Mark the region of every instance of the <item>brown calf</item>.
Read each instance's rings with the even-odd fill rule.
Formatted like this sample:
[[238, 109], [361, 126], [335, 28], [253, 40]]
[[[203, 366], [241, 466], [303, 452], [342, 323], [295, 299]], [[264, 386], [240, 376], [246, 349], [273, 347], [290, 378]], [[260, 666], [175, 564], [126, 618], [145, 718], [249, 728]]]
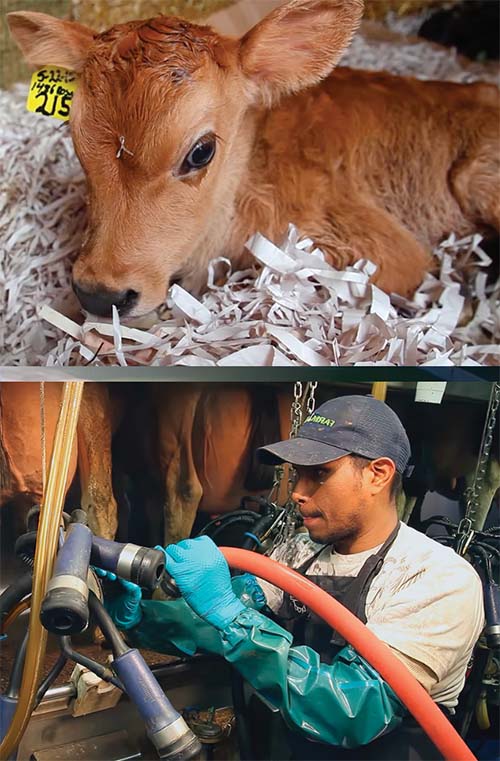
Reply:
[[196, 293], [205, 285], [207, 262], [223, 254], [240, 267], [245, 261], [244, 244], [256, 230], [278, 242], [291, 221], [315, 241], [338, 268], [367, 257], [379, 266], [374, 280], [384, 291], [411, 295], [432, 265], [430, 249], [452, 231], [460, 235], [500, 228], [498, 90], [492, 85], [430, 82], [347, 69], [332, 70], [354, 34], [362, 16], [362, 0], [292, 0], [272, 12], [241, 39], [226, 38], [209, 29], [169, 17], [125, 23], [99, 34], [84, 26], [36, 13], [16, 12], [8, 15], [11, 32], [31, 65], [65, 65], [81, 74], [69, 122], [76, 150], [87, 177], [89, 197], [89, 233], [74, 267], [74, 287], [85, 310], [108, 316], [114, 303], [122, 316], [138, 317], [160, 306], [173, 279]]

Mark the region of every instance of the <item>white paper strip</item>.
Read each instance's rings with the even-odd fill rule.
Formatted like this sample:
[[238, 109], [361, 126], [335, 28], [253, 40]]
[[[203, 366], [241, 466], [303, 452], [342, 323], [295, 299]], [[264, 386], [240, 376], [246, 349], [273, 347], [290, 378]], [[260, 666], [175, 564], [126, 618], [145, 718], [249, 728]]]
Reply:
[[43, 320], [47, 321], [69, 335], [78, 340], [80, 340], [82, 336], [82, 327], [67, 317], [61, 314], [47, 305], [42, 305], [38, 311], [38, 316]]
[[179, 285], [176, 284], [170, 289], [169, 296], [173, 304], [174, 309], [181, 313], [186, 317], [200, 323], [209, 323], [211, 319], [210, 311], [194, 297]]
[[331, 363], [327, 359], [307, 347], [297, 338], [291, 333], [285, 329], [271, 326], [267, 326], [267, 333], [275, 338], [298, 359], [305, 365], [314, 366], [327, 366]]
[[268, 344], [261, 344], [261, 345], [246, 348], [229, 355], [218, 362], [218, 366], [271, 366], [274, 358], [274, 348]]

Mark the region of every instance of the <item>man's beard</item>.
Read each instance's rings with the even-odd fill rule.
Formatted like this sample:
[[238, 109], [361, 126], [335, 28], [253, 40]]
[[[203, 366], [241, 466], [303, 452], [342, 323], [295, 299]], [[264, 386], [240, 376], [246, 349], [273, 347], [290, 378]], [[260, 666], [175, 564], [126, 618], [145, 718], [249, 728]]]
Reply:
[[355, 516], [349, 524], [340, 526], [331, 526], [323, 530], [319, 528], [316, 532], [313, 526], [309, 531], [309, 535], [312, 541], [322, 544], [338, 546], [355, 539], [360, 534], [360, 522]]

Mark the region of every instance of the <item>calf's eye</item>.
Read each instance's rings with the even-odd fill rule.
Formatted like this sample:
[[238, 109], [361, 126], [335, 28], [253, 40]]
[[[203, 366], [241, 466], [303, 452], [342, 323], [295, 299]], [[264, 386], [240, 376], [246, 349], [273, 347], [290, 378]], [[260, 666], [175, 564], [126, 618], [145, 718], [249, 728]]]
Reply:
[[196, 143], [187, 155], [183, 162], [179, 172], [182, 176], [188, 173], [202, 168], [206, 166], [211, 162], [215, 155], [216, 149], [216, 139], [214, 135], [207, 135]]

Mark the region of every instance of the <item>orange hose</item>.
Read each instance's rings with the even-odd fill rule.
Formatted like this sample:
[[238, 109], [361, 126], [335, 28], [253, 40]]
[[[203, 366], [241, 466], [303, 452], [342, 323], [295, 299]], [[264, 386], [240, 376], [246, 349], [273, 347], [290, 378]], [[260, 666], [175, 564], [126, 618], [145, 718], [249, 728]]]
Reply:
[[393, 690], [431, 739], [447, 761], [475, 761], [475, 757], [457, 732], [426, 691], [402, 663], [391, 652], [388, 646], [380, 640], [354, 615], [335, 599], [299, 573], [265, 556], [246, 550], [222, 547], [221, 550], [230, 566], [253, 574], [271, 583], [297, 598], [343, 636], [368, 663], [373, 666]]
[[29, 594], [27, 598], [18, 602], [14, 608], [10, 610], [3, 623], [0, 627], [0, 634], [4, 634], [5, 632], [17, 618], [20, 614], [30, 608], [31, 600], [31, 594]]

